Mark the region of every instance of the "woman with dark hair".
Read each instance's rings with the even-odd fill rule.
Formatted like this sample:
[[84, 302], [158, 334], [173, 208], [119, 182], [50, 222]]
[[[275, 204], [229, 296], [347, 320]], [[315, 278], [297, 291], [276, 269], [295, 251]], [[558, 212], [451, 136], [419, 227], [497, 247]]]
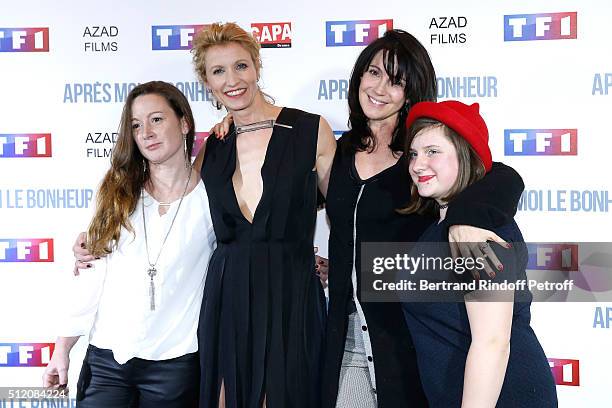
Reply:
[[[352, 72], [348, 93], [350, 130], [339, 139], [330, 177], [326, 205], [330, 226], [329, 251], [329, 304], [323, 378], [322, 407], [327, 408], [339, 407], [366, 408], [425, 407], [427, 402], [420, 383], [412, 339], [404, 320], [400, 303], [361, 303], [361, 278], [359, 272], [362, 242], [415, 242], [434, 218], [417, 214], [403, 215], [395, 211], [410, 202], [410, 179], [406, 171], [407, 159], [404, 154], [405, 120], [413, 103], [436, 100], [436, 77], [428, 53], [415, 37], [402, 30], [392, 30], [367, 46], [358, 57]], [[456, 198], [453, 210], [448, 217], [452, 240], [466, 242], [503, 241], [494, 234], [468, 225], [489, 229], [505, 222], [513, 216], [523, 185], [519, 176], [510, 168], [497, 163], [491, 173]], [[476, 256], [481, 252], [476, 248], [471, 248]]]
[[[528, 289], [515, 290], [482, 289], [474, 284], [481, 276], [451, 271], [446, 275], [442, 270], [416, 270], [414, 276], [436, 277], [437, 282], [465, 284], [466, 290], [457, 292], [460, 298], [450, 298], [451, 293], [446, 293], [448, 301], [432, 302], [407, 302], [403, 304], [406, 321], [414, 342], [422, 384], [430, 406], [442, 408], [465, 407], [557, 407], [556, 388], [546, 356], [530, 324], [530, 304], [532, 297]], [[487, 175], [493, 165], [488, 144], [488, 129], [479, 112], [479, 104], [466, 105], [458, 101], [445, 101], [440, 103], [422, 102], [413, 107], [407, 119], [409, 130], [406, 151], [409, 161], [412, 201], [402, 212], [407, 215], [420, 213], [439, 217], [438, 222], [431, 225], [423, 234], [413, 251], [418, 256], [423, 253], [438, 258], [450, 257], [450, 248], [446, 244], [447, 214], [455, 207], [456, 197]], [[494, 228], [495, 233], [513, 243], [513, 250], [503, 249], [496, 245], [493, 252], [505, 265], [503, 273], [497, 274], [489, 284], [506, 284], [526, 281], [527, 248], [517, 224], [511, 218], [506, 224]]]
[[177, 88], [165, 82], [155, 81], [138, 85], [128, 95], [122, 113], [118, 139], [111, 157], [111, 165], [99, 188], [94, 216], [88, 229], [86, 247], [95, 260], [90, 263], [98, 272], [74, 277], [67, 297], [71, 299], [67, 316], [59, 321], [61, 337], [57, 338], [55, 350], [43, 376], [45, 387], [66, 385], [70, 351], [80, 336], [89, 334], [89, 344], [77, 386], [77, 407], [96, 407], [159, 406], [180, 408], [197, 406], [199, 369], [197, 329], [207, 264], [216, 244], [205, 186], [198, 176], [199, 168], [190, 164], [195, 131], [194, 119], [187, 99]]

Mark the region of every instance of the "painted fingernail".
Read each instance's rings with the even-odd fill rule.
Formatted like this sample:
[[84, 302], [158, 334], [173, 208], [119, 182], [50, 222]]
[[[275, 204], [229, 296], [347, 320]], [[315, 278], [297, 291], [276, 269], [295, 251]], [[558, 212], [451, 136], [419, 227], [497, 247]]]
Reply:
[[499, 271], [503, 271], [504, 268], [502, 264], [499, 264], [497, 267], [497, 268]]
[[508, 248], [512, 248], [512, 244], [511, 243], [507, 243], [506, 246]]
[[495, 272], [491, 272], [489, 276], [490, 276], [491, 279], [494, 279], [496, 276]]

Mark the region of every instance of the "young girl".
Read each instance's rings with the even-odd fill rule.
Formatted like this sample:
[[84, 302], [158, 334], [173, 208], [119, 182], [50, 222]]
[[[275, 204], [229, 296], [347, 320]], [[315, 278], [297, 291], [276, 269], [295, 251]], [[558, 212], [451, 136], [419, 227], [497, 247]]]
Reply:
[[[546, 357], [530, 324], [530, 305], [531, 297], [529, 293], [510, 293], [510, 302], [472, 302], [404, 303], [403, 310], [415, 345], [422, 384], [431, 407], [557, 407], [555, 386]], [[402, 213], [439, 213], [439, 221], [426, 230], [420, 240], [426, 242], [442, 242], [447, 240], [447, 224], [445, 217], [454, 197], [467, 187], [483, 177], [491, 169], [492, 163], [487, 127], [479, 112], [478, 103], [469, 106], [457, 101], [425, 102], [415, 104], [407, 117], [408, 138], [409, 172], [413, 182], [411, 203]], [[525, 279], [526, 251], [521, 232], [514, 221], [493, 231], [515, 246], [514, 253], [493, 243], [494, 249], [486, 244], [482, 250], [486, 255], [499, 257], [505, 268], [493, 280]], [[465, 296], [478, 297], [478, 291]], [[471, 278], [470, 274], [464, 274], [461, 279]]]

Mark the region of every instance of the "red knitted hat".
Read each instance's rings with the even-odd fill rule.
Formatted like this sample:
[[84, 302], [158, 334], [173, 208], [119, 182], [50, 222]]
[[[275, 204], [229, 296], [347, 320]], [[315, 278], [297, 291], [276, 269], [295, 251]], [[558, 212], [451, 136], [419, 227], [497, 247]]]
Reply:
[[453, 130], [467, 141], [473, 148], [482, 161], [487, 172], [492, 168], [492, 157], [490, 149], [488, 145], [488, 129], [484, 120], [479, 113], [479, 104], [475, 103], [469, 106], [461, 102], [453, 100], [439, 102], [420, 102], [416, 104], [410, 109], [406, 122], [407, 129], [419, 118], [425, 117], [437, 120]]

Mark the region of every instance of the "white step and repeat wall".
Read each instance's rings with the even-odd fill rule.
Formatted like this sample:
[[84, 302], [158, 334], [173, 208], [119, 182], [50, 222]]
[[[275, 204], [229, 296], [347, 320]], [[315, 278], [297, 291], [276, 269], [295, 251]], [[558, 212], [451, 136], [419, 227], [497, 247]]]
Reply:
[[[526, 187], [517, 217], [527, 240], [549, 242], [610, 241], [612, 190], [610, 171], [612, 96], [612, 5], [604, 0], [517, 2], [391, 0], [383, 2], [313, 0], [296, 6], [281, 0], [219, 2], [187, 0], [167, 1], [4, 1], [0, 7], [0, 285], [0, 386], [37, 386], [53, 348], [54, 326], [61, 317], [62, 281], [73, 267], [71, 247], [77, 233], [85, 229], [91, 216], [97, 185], [108, 165], [123, 101], [134, 84], [156, 79], [174, 83], [190, 98], [200, 139], [223, 115], [212, 107], [209, 96], [194, 75], [189, 50], [193, 32], [214, 21], [233, 21], [261, 35], [263, 64], [262, 87], [281, 104], [325, 115], [337, 133], [347, 129], [347, 88], [352, 65], [365, 43], [391, 27], [405, 29], [421, 40], [430, 52], [438, 75], [439, 99], [456, 98], [468, 103], [478, 101], [489, 126], [493, 158], [513, 166], [524, 178]], [[564, 303], [533, 304], [533, 325], [551, 362], [562, 407], [611, 407], [612, 328], [612, 303]], [[316, 241], [323, 256], [327, 253], [325, 216], [320, 212]], [[74, 354], [70, 378], [74, 386], [83, 353], [82, 343]]]

